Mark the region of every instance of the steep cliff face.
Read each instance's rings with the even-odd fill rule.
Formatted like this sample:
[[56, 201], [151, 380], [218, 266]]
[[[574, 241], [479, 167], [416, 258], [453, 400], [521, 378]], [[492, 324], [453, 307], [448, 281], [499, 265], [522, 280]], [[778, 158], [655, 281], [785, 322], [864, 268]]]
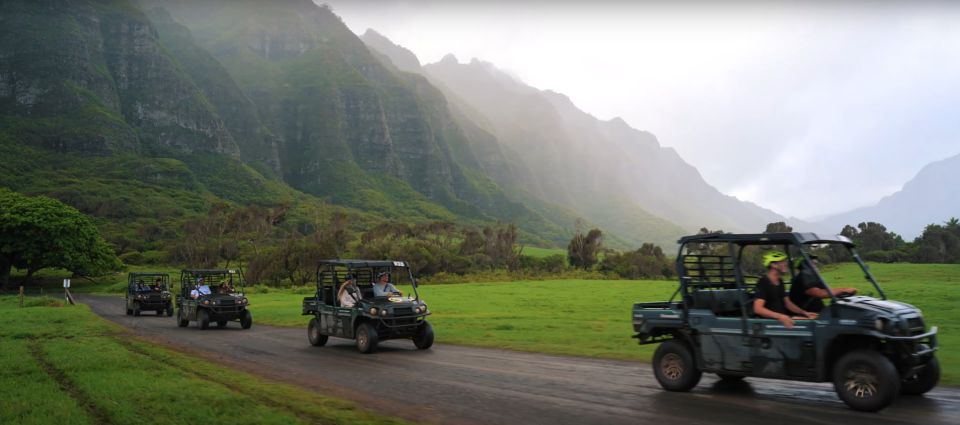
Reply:
[[1, 130], [15, 135], [23, 142], [60, 151], [105, 154], [121, 151], [140, 151], [146, 153], [193, 153], [200, 152], [237, 155], [238, 149], [224, 125], [202, 95], [159, 45], [156, 32], [142, 13], [126, 1], [11, 1], [0, 3], [0, 58], [0, 113], [3, 117]]
[[405, 185], [449, 212], [422, 211], [443, 218], [450, 213], [469, 217], [511, 219], [536, 216], [519, 202], [512, 201], [488, 176], [470, 144], [469, 137], [451, 114], [443, 94], [420, 75], [400, 73], [383, 65], [332, 11], [306, 0], [287, 0], [272, 2], [212, 0], [196, 4], [192, 2], [151, 0], [146, 3], [168, 10], [175, 20], [188, 27], [197, 41], [225, 67], [247, 97], [252, 100], [263, 123], [278, 139], [282, 178], [296, 188], [349, 205], [377, 210], [390, 203], [402, 205]]
[[236, 143], [242, 160], [268, 175], [279, 175], [282, 169], [279, 150], [279, 139], [261, 122], [255, 106], [245, 95], [222, 65], [205, 50], [195, 43], [189, 29], [173, 21], [167, 12], [161, 8], [147, 9], [146, 14], [157, 31], [160, 42], [165, 50], [173, 57], [214, 109]]
[[[489, 123], [492, 132], [500, 142], [519, 154], [534, 175], [541, 177], [530, 189], [559, 205], [579, 205], [589, 218], [603, 216], [613, 219], [609, 212], [613, 206], [638, 208], [686, 227], [689, 231], [705, 226], [732, 231], [761, 231], [767, 223], [784, 219], [773, 212], [723, 194], [705, 182], [696, 169], [684, 161], [674, 150], [661, 147], [652, 134], [634, 129], [619, 119], [607, 121], [600, 120], [579, 109], [565, 95], [536, 89], [514, 79], [491, 64], [476, 60], [463, 65], [450, 55], [437, 63], [423, 66], [426, 75], [467, 103]], [[646, 225], [645, 231], [657, 229]], [[565, 170], [558, 174], [554, 170]]]

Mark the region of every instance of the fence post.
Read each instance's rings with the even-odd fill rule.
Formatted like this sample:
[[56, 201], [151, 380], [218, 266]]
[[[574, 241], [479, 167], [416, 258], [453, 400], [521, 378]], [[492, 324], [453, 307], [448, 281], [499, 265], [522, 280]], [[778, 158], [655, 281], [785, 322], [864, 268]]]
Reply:
[[19, 288], [19, 307], [21, 308], [23, 307], [24, 299], [24, 287], [21, 285]]

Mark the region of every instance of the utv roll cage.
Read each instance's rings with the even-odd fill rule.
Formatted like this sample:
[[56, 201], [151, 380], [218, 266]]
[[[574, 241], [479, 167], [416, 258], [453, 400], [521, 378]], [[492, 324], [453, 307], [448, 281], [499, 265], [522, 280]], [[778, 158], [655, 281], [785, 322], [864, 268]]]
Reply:
[[[678, 295], [683, 306], [684, 322], [688, 318], [689, 310], [697, 306], [710, 306], [716, 312], [728, 311], [737, 307], [745, 318], [750, 308], [747, 297], [759, 277], [746, 275], [741, 264], [744, 250], [750, 246], [777, 246], [786, 254], [791, 265], [796, 259], [813, 264], [808, 247], [823, 245], [841, 245], [845, 248], [864, 273], [882, 299], [887, 300], [886, 295], [856, 251], [852, 240], [841, 235], [821, 235], [813, 233], [786, 233], [740, 234], [714, 234], [685, 236], [678, 241], [679, 247], [676, 263], [676, 271], [681, 283], [666, 305], [671, 305]], [[810, 269], [823, 284], [834, 303], [838, 299], [816, 267]], [[790, 272], [793, 279], [795, 271], [791, 266]], [[715, 247], [727, 252], [718, 252]], [[791, 246], [798, 249], [790, 250]]]

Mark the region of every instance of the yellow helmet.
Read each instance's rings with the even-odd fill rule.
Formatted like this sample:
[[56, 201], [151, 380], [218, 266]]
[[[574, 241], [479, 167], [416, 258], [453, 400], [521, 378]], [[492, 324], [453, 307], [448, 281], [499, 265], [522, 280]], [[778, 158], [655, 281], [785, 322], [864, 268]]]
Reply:
[[773, 263], [787, 260], [788, 258], [786, 254], [782, 252], [778, 251], [769, 251], [763, 255], [763, 261], [764, 267], [769, 267]]

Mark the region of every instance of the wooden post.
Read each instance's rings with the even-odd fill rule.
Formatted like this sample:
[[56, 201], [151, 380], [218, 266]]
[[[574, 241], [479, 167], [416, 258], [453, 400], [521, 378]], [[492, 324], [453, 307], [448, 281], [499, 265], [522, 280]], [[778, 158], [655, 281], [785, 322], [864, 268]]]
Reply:
[[21, 308], [23, 307], [24, 299], [24, 287], [21, 285], [19, 288], [19, 307]]

